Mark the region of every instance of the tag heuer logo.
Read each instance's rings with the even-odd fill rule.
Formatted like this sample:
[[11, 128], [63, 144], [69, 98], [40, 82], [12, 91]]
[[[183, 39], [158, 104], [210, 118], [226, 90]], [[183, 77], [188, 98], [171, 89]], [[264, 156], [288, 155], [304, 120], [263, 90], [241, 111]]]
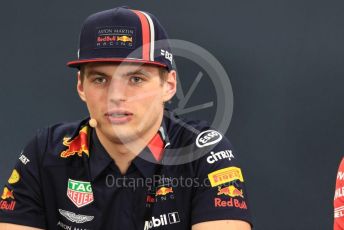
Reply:
[[79, 181], [68, 179], [68, 184], [67, 195], [72, 202], [79, 208], [87, 205], [93, 202], [94, 200], [92, 189], [90, 182]]

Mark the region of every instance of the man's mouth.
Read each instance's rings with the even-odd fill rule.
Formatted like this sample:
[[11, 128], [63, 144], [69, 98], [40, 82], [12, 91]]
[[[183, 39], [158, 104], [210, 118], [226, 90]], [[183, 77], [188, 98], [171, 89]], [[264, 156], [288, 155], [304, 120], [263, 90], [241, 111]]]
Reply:
[[113, 114], [109, 114], [109, 116], [114, 117], [124, 117], [130, 115], [128, 114], [121, 114], [111, 113]]
[[104, 114], [110, 123], [115, 124], [123, 124], [128, 122], [132, 119], [133, 113], [126, 111], [121, 111], [115, 110], [117, 111], [110, 111]]

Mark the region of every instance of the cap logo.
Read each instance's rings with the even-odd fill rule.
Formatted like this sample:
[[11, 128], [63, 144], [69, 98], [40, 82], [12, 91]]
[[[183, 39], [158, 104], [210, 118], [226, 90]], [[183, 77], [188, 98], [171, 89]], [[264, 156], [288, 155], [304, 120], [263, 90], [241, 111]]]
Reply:
[[107, 27], [105, 28], [98, 28], [96, 32], [96, 48], [121, 48], [134, 49], [135, 47], [135, 37], [136, 33], [135, 28], [125, 27]]
[[161, 54], [164, 58], [165, 56], [165, 59], [169, 60], [172, 66], [173, 56], [173, 54], [165, 50], [161, 49]]

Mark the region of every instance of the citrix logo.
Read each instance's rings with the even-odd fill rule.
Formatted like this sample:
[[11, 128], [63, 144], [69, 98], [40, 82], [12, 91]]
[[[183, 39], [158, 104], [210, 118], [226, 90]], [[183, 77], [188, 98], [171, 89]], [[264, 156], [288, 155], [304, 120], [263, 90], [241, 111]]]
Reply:
[[215, 153], [212, 151], [210, 152], [210, 156], [207, 157], [207, 162], [210, 164], [212, 164], [220, 160], [224, 159], [228, 159], [230, 161], [233, 157], [234, 159], [234, 156], [232, 152], [232, 150], [223, 150], [225, 151], [220, 151]]
[[148, 221], [145, 221], [144, 230], [148, 230], [154, 228], [171, 224], [179, 223], [180, 221], [179, 215], [178, 212], [173, 212], [171, 213], [159, 215], [161, 216], [158, 218], [152, 217], [152, 219]]

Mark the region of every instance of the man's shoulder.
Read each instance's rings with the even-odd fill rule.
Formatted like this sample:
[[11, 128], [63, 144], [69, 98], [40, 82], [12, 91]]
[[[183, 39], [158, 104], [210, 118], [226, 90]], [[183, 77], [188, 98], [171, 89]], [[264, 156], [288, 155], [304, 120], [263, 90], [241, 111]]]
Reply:
[[195, 163], [200, 160], [201, 161], [212, 152], [217, 152], [226, 150], [231, 149], [231, 145], [227, 138], [217, 129], [210, 126], [208, 122], [203, 120], [195, 120], [180, 118], [177, 116], [169, 117], [169, 124], [167, 121], [167, 129], [169, 141], [169, 145], [168, 146], [169, 152], [167, 157], [169, 162], [171, 162], [174, 164]]
[[59, 139], [63, 138], [67, 136], [71, 137], [78, 134], [82, 127], [88, 124], [89, 117], [84, 119], [77, 120], [75, 121], [65, 122], [61, 122], [53, 124], [41, 129], [41, 132], [43, 132], [51, 138], [53, 138], [51, 140], [55, 139]]
[[[42, 155], [45, 159], [48, 156], [54, 156], [61, 155], [60, 152], [67, 148], [71, 148], [72, 143], [71, 142], [79, 136], [81, 131], [83, 127], [87, 127], [88, 122], [89, 118], [84, 119], [70, 122], [63, 122], [57, 123], [38, 129], [35, 137], [37, 145]], [[88, 136], [88, 131], [85, 131], [85, 136]], [[74, 145], [78, 144], [80, 143], [74, 143]], [[77, 146], [72, 146], [73, 148]], [[75, 141], [76, 142], [79, 140]]]
[[182, 118], [177, 116], [170, 112], [167, 116], [168, 116], [167, 128], [169, 137], [172, 142], [176, 142], [180, 145], [188, 145], [193, 144], [197, 147], [200, 148], [214, 144], [219, 140], [221, 140], [223, 136], [216, 128], [211, 127], [207, 121], [203, 120], [198, 120], [186, 118]]

